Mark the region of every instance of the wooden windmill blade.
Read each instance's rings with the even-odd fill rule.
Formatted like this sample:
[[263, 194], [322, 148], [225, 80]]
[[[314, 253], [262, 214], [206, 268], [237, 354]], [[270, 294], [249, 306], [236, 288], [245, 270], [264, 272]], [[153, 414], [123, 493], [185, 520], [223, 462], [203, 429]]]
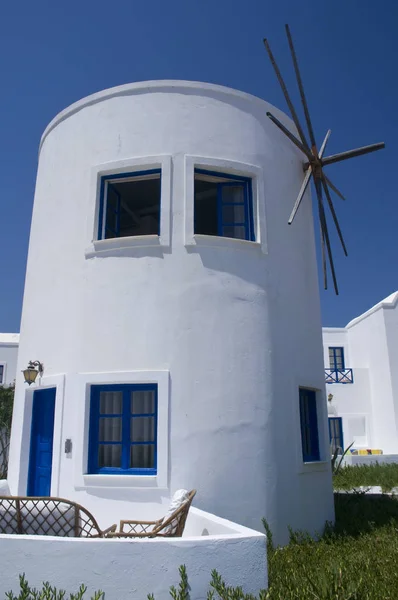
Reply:
[[286, 33], [307, 126], [311, 147], [307, 143], [306, 137], [280, 71], [270, 47], [268, 40], [264, 38], [264, 44], [284, 95], [300, 139], [286, 127], [271, 113], [267, 111], [267, 116], [290, 140], [303, 154], [307, 160], [302, 164], [305, 175], [291, 214], [287, 223], [292, 223], [299, 209], [309, 183], [313, 177], [317, 197], [320, 228], [323, 273], [324, 277], [324, 286], [327, 290], [327, 264], [326, 255], [328, 256], [330, 269], [336, 294], [338, 294], [338, 287], [327, 224], [323, 199], [324, 194], [345, 255], [347, 256], [347, 250], [334, 207], [330, 190], [344, 200], [344, 196], [330, 180], [323, 171], [324, 166], [376, 151], [385, 147], [383, 142], [370, 145], [328, 156], [324, 158], [324, 152], [331, 133], [329, 129], [318, 152], [313, 128], [296, 53], [289, 27], [286, 25]]

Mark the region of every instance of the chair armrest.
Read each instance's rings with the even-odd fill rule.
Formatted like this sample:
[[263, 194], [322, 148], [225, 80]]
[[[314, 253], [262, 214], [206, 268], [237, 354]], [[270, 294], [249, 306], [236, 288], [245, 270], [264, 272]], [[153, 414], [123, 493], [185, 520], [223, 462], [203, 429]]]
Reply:
[[134, 520], [120, 520], [119, 531], [121, 533], [132, 533], [124, 531], [124, 526], [129, 526], [133, 531], [137, 527], [140, 533], [148, 532], [150, 526], [155, 527], [162, 522], [162, 519], [154, 521]]
[[117, 530], [117, 526], [118, 525], [114, 524], [112, 525], [106, 529], [102, 531], [102, 535], [105, 537], [108, 534], [116, 531]]

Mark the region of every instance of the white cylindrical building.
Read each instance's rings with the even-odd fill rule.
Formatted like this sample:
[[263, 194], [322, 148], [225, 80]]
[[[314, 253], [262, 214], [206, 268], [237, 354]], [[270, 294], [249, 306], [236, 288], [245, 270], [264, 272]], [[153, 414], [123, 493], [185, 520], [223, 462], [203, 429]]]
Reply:
[[303, 178], [303, 157], [265, 115], [269, 109], [290, 128], [294, 127], [283, 113], [256, 97], [220, 86], [193, 82], [161, 81], [126, 85], [89, 96], [61, 112], [46, 129], [41, 144], [28, 259], [20, 339], [19, 372], [33, 359], [44, 363], [43, 376], [28, 388], [20, 374], [17, 379], [9, 474], [12, 494], [46, 494], [74, 499], [93, 511], [101, 525], [119, 518], [142, 518], [179, 487], [198, 489], [194, 505], [261, 531], [261, 518], [266, 516], [279, 542], [287, 540], [287, 526], [315, 531], [334, 516], [327, 434], [320, 313], [311, 203], [307, 195], [292, 226], [286, 223]]

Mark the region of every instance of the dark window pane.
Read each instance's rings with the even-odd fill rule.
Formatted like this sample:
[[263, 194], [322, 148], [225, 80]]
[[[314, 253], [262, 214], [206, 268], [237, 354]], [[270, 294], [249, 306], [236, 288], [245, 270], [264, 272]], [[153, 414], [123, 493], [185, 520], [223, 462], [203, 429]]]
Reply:
[[108, 392], [100, 392], [100, 414], [122, 414], [122, 398], [123, 396], [121, 391], [116, 392], [110, 391]]
[[3, 383], [4, 370], [4, 366], [2, 365], [0, 365], [0, 384]]
[[99, 445], [98, 454], [98, 464], [99, 468], [104, 467], [108, 467], [121, 468], [121, 445]]
[[222, 209], [223, 215], [223, 223], [233, 224], [236, 223], [245, 223], [245, 210], [243, 205], [223, 205]]
[[155, 421], [154, 417], [135, 417], [131, 419], [131, 442], [153, 442], [155, 435]]
[[241, 226], [224, 226], [223, 229], [223, 237], [226, 237], [238, 239], [246, 239], [246, 234], [245, 227]]
[[194, 232], [199, 234], [208, 235], [218, 235], [217, 193], [217, 183], [215, 182], [202, 180], [200, 175], [195, 175], [194, 188]]
[[154, 468], [155, 464], [154, 459], [155, 454], [154, 449], [154, 445], [132, 445], [130, 452], [130, 468]]
[[155, 392], [152, 390], [147, 391], [145, 390], [140, 390], [131, 392], [131, 414], [140, 414], [155, 413]]
[[[107, 209], [105, 226], [106, 232], [105, 238], [117, 237], [111, 232], [116, 230], [116, 225], [120, 237], [147, 235], [159, 235], [160, 229], [160, 212], [161, 178], [160, 174], [151, 174], [134, 177], [124, 180], [115, 180], [108, 184], [108, 196], [110, 201]], [[115, 220], [114, 209], [117, 213], [117, 220]], [[114, 197], [119, 197], [116, 204]]]
[[223, 185], [222, 188], [222, 198], [223, 202], [230, 203], [244, 203], [244, 187], [241, 185], [237, 186]]
[[99, 442], [113, 442], [122, 440], [122, 418], [118, 417], [110, 418], [105, 417], [99, 419]]

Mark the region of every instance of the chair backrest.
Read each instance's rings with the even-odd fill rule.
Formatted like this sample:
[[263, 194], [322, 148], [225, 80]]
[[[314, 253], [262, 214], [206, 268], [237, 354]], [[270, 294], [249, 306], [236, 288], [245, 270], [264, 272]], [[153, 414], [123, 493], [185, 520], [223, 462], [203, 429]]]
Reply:
[[62, 498], [45, 497], [0, 496], [0, 534], [7, 534], [46, 535], [68, 537], [102, 537], [103, 534], [92, 514], [79, 504]]
[[193, 498], [196, 494], [196, 490], [191, 490], [188, 495], [188, 498], [184, 504], [177, 509], [170, 517], [165, 520], [160, 521], [152, 530], [151, 535], [155, 536], [172, 537], [181, 537], [184, 530], [186, 521]]

